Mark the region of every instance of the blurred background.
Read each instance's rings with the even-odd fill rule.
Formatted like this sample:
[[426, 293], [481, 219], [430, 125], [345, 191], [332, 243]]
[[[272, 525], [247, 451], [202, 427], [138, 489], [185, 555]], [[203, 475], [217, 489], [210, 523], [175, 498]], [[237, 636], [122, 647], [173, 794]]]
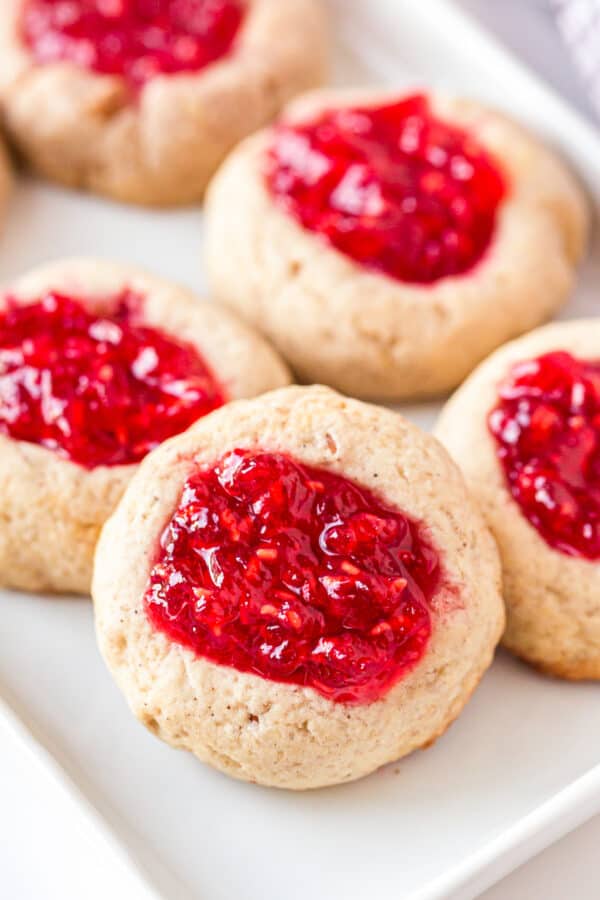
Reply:
[[455, 2], [493, 32], [517, 55], [534, 69], [559, 93], [588, 118], [599, 121], [600, 101], [600, 0], [455, 0]]

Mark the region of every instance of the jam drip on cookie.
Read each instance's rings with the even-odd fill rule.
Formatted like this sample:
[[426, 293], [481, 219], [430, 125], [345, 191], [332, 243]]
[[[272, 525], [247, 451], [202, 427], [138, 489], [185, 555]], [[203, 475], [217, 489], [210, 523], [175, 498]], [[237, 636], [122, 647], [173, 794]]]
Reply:
[[579, 359], [564, 351], [556, 351], [515, 365], [499, 388], [499, 399], [488, 420], [489, 428], [497, 443], [497, 450], [511, 493], [527, 519], [550, 546], [568, 555], [595, 560], [600, 559], [600, 362]]
[[239, 0], [25, 0], [22, 22], [22, 36], [38, 63], [45, 64], [61, 61], [68, 61], [103, 74], [122, 76], [134, 89], [138, 89], [155, 76], [198, 71], [228, 53], [240, 28], [244, 15], [244, 4]]
[[447, 276], [465, 274], [481, 259], [492, 239], [498, 207], [506, 193], [505, 181], [497, 165], [470, 134], [435, 117], [425, 96], [415, 95], [381, 107], [330, 110], [308, 124], [278, 126], [267, 157], [266, 174], [270, 190], [279, 203], [306, 228], [324, 237], [338, 250], [364, 266], [406, 283], [428, 284]]
[[305, 466], [282, 454], [236, 450], [225, 455], [215, 467], [196, 470], [187, 480], [178, 506], [163, 535], [146, 594], [146, 607], [152, 623], [169, 637], [213, 661], [272, 680], [309, 686], [333, 701], [368, 704], [381, 696], [418, 662], [425, 650], [431, 633], [430, 605], [440, 580], [440, 559], [419, 526], [400, 512], [385, 506], [365, 489], [340, 476]]
[[103, 314], [91, 314], [78, 299], [51, 292], [27, 306], [10, 299], [0, 317], [0, 433], [14, 439], [39, 444], [84, 467], [135, 463], [166, 439], [186, 429], [200, 417], [226, 402], [223, 391], [196, 349], [143, 324], [142, 299], [128, 290], [106, 304]]

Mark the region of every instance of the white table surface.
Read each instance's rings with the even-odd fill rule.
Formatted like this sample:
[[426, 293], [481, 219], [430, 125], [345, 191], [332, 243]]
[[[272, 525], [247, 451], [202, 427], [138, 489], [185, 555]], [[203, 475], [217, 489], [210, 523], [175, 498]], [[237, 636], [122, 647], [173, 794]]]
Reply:
[[[0, 801], [5, 813], [10, 809], [11, 815], [0, 816], [0, 841], [2, 868], [0, 896], [9, 900], [77, 900], [106, 896], [112, 892], [106, 881], [106, 868], [86, 854], [85, 835], [75, 834], [53, 817], [51, 797], [42, 796], [42, 789], [35, 779], [23, 779], [22, 760], [8, 754], [0, 771]], [[572, 900], [598, 900], [600, 878], [600, 816], [534, 859], [484, 894], [481, 900]], [[586, 115], [592, 115], [577, 76], [554, 33], [544, 0], [456, 0], [490, 27]], [[53, 892], [52, 884], [61, 884], [60, 893]], [[70, 857], [69, 873], [65, 872], [66, 861]]]
[[[472, 14], [491, 30], [582, 113], [597, 122], [577, 73], [557, 34], [546, 0], [456, 0], [464, 9]], [[568, 900], [597, 900], [600, 896], [600, 817], [597, 817], [535, 858], [481, 896], [480, 900]]]

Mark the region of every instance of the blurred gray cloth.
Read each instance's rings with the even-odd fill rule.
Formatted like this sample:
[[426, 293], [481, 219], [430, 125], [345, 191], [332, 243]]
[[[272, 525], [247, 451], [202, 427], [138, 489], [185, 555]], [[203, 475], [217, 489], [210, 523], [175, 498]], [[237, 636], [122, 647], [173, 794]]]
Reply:
[[550, 0], [557, 22], [558, 27], [584, 83], [590, 99], [596, 111], [600, 114], [600, 0]]
[[[590, 95], [595, 89], [585, 90], [590, 81], [585, 78], [576, 61], [578, 54], [576, 46], [580, 40], [567, 39], [565, 29], [574, 26], [562, 26], [564, 16], [583, 16], [583, 12], [567, 13], [566, 8], [582, 5], [591, 9], [597, 16], [600, 0], [453, 0], [457, 5], [472, 15], [532, 68], [574, 107], [581, 113], [597, 122], [599, 117]], [[600, 57], [600, 41], [596, 41], [595, 49], [585, 52]], [[584, 36], [590, 29], [589, 22], [582, 29]], [[584, 43], [592, 42], [584, 37]]]
[[600, 114], [600, 0], [550, 0], [560, 32], [578, 69], [595, 110]]

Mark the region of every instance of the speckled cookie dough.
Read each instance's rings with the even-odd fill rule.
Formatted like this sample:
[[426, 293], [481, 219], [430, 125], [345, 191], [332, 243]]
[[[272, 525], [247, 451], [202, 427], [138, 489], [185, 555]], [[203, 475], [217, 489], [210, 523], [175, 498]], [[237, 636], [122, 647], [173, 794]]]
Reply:
[[[490, 428], [490, 413], [498, 406], [499, 386], [509, 377], [515, 365], [556, 353], [568, 353], [577, 360], [594, 361], [600, 358], [600, 321], [583, 320], [549, 325], [503, 347], [482, 364], [448, 402], [435, 432], [462, 468], [468, 482], [499, 545], [503, 564], [507, 622], [503, 643], [511, 651], [544, 671], [569, 679], [600, 679], [600, 572], [594, 552], [593, 515], [587, 527], [574, 504], [581, 501], [581, 490], [593, 506], [594, 421], [589, 418], [596, 402], [585, 395], [591, 386], [576, 388], [571, 394], [570, 435], [558, 448], [550, 444], [554, 428], [562, 428], [554, 410], [567, 406], [553, 395], [547, 408], [539, 409], [535, 426], [544, 429], [542, 443], [524, 451], [534, 462], [540, 457], [542, 468], [548, 452], [563, 466], [576, 466], [566, 484], [552, 487], [552, 469], [549, 483], [533, 483], [534, 496], [525, 508], [514, 495], [497, 452], [501, 447]], [[508, 447], [517, 440], [515, 429], [523, 428], [526, 442], [532, 416], [524, 406], [519, 415], [520, 424], [512, 422], [504, 433]], [[560, 517], [563, 503], [567, 537], [570, 531], [575, 537], [569, 542], [561, 532], [553, 533], [553, 516]], [[548, 516], [548, 524], [542, 532], [533, 515], [537, 509]], [[573, 478], [577, 483], [583, 471], [589, 471], [589, 481], [575, 485], [575, 502], [571, 495]], [[574, 409], [580, 402], [577, 391], [583, 391], [580, 409]]]
[[0, 16], [0, 98], [5, 126], [17, 149], [36, 171], [63, 184], [102, 193], [121, 201], [160, 206], [188, 203], [201, 199], [209, 179], [226, 154], [244, 137], [266, 124], [293, 95], [322, 83], [326, 66], [327, 49], [326, 26], [320, 0], [245, 0], [243, 20], [228, 52], [202, 68], [148, 78], [132, 90], [125, 78], [66, 60], [40, 62], [24, 38], [23, 18], [28, 0], [3, 0]]
[[[113, 510], [138, 465], [99, 465], [87, 468], [42, 445], [10, 437], [5, 431], [0, 437], [0, 581], [3, 585], [24, 590], [85, 593], [89, 591], [94, 549], [101, 526]], [[190, 291], [130, 267], [97, 260], [68, 260], [50, 264], [30, 273], [5, 289], [0, 311], [6, 308], [7, 295], [20, 306], [35, 302], [51, 290], [81, 299], [89, 310], [101, 314], [104, 302], [126, 288], [143, 297], [143, 323], [165, 335], [185, 341], [199, 352], [217, 378], [228, 400], [251, 396], [290, 382], [287, 368], [265, 342], [244, 325], [214, 305], [200, 302]]]
[[[499, 205], [490, 246], [472, 269], [423, 284], [405, 282], [367, 268], [304, 227], [272, 195], [265, 178], [266, 158], [276, 132], [271, 128], [247, 139], [229, 156], [208, 191], [205, 264], [214, 295], [271, 338], [303, 382], [320, 381], [355, 396], [392, 401], [437, 395], [455, 387], [486, 355], [504, 341], [538, 325], [561, 306], [571, 290], [576, 265], [586, 244], [587, 213], [581, 190], [564, 165], [550, 151], [510, 119], [475, 102], [428, 93], [431, 111], [438, 119], [468, 133], [494, 161], [506, 180], [506, 194]], [[399, 95], [345, 91], [320, 91], [298, 99], [285, 110], [282, 122], [296, 126], [316, 121], [325, 110], [374, 108], [397, 101]]]
[[[168, 442], [144, 461], [118, 508], [103, 530], [97, 550], [93, 588], [98, 641], [105, 660], [135, 715], [156, 735], [236, 778], [298, 790], [353, 780], [436, 739], [459, 714], [492, 658], [504, 621], [496, 547], [456, 468], [438, 442], [392, 412], [344, 398], [328, 389], [293, 387], [218, 410], [183, 434]], [[445, 575], [431, 605], [432, 632], [423, 657], [378, 700], [364, 704], [335, 702], [311, 687], [277, 681], [208, 660], [154, 627], [147, 613], [145, 594], [162, 532], [174, 511], [189, 473], [214, 462], [239, 446], [286, 454], [298, 463], [342, 475], [426, 527], [433, 545], [439, 550]], [[377, 438], [365, 442], [365, 433]]]

